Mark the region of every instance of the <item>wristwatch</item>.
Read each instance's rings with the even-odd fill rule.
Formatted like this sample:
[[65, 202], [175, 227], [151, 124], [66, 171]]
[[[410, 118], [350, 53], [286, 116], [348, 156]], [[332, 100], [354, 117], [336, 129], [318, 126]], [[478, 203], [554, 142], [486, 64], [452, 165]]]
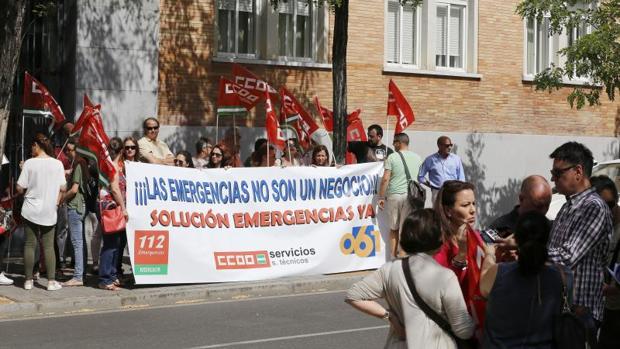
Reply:
[[385, 310], [385, 312], [383, 316], [382, 315], [381, 319], [386, 321], [389, 322], [390, 320], [390, 315], [391, 315], [389, 311], [387, 310]]

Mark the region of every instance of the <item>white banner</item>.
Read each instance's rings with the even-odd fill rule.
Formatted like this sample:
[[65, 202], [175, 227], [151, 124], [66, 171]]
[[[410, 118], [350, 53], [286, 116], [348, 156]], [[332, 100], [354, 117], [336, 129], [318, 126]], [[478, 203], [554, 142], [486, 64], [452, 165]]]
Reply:
[[382, 163], [359, 164], [339, 168], [311, 167], [211, 169], [201, 170], [127, 162], [127, 208], [129, 216], [127, 236], [136, 284], [166, 284], [234, 281], [268, 279], [296, 275], [312, 275], [378, 268], [385, 262], [389, 252], [385, 244], [389, 231], [384, 229], [381, 217], [377, 216], [375, 195], [382, 175]]

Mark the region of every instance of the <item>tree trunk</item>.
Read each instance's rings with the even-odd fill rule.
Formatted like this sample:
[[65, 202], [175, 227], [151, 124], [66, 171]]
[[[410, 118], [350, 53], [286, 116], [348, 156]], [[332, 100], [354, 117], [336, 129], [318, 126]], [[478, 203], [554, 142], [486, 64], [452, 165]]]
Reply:
[[14, 80], [18, 66], [20, 50], [21, 50], [21, 39], [26, 8], [28, 1], [24, 0], [4, 0], [0, 2], [0, 23], [2, 23], [2, 32], [0, 32], [0, 158], [5, 152], [5, 145], [10, 112], [11, 102], [13, 94]]
[[333, 148], [336, 162], [343, 165], [346, 152], [347, 142], [346, 143], [347, 113], [347, 81], [346, 64], [348, 33], [348, 14], [349, 0], [343, 0], [341, 5], [335, 7], [334, 36], [332, 47], [332, 56], [333, 96], [334, 121], [333, 140]]

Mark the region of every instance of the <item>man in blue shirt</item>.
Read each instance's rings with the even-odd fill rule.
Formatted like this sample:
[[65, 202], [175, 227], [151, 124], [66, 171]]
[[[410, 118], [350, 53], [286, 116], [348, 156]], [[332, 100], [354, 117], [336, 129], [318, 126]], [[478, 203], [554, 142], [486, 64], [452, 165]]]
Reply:
[[[418, 175], [418, 182], [424, 184], [431, 188], [433, 204], [435, 201], [437, 193], [445, 181], [450, 180], [456, 180], [465, 181], [464, 169], [461, 160], [459, 156], [451, 153], [453, 144], [450, 138], [446, 136], [442, 136], [437, 139], [438, 152], [431, 155], [426, 158], [420, 168]], [[428, 173], [428, 179], [425, 178]]]

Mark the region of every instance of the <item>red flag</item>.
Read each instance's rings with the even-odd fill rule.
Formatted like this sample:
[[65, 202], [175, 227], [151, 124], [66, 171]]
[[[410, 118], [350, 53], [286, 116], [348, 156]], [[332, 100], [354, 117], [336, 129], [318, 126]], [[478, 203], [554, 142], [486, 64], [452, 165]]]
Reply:
[[227, 112], [231, 112], [250, 111], [262, 98], [254, 94], [254, 92], [246, 89], [225, 78], [220, 78], [218, 102], [218, 113]]
[[327, 131], [331, 133], [333, 132], [333, 112], [330, 110], [326, 108], [321, 106], [319, 102], [318, 96], [315, 96], [314, 101], [318, 112], [321, 116], [326, 130]]
[[480, 292], [479, 284], [480, 280], [482, 263], [484, 256], [484, 251], [483, 242], [479, 234], [474, 231], [470, 228], [467, 233], [467, 267], [465, 280], [467, 280], [467, 284], [463, 286], [464, 298], [466, 301], [468, 309], [473, 318], [476, 325], [476, 333], [481, 336], [485, 317], [486, 303]]
[[94, 107], [94, 105], [89, 98], [86, 93], [84, 93], [83, 98], [83, 108], [87, 107]]
[[297, 122], [301, 128], [306, 134], [309, 137], [319, 128], [315, 120], [303, 107], [297, 100], [286, 88], [282, 87], [280, 90], [282, 101], [281, 105], [283, 113], [287, 116], [294, 115], [299, 115]]
[[390, 79], [388, 95], [387, 114], [389, 116], [397, 116], [397, 121], [395, 130], [395, 134], [403, 132], [407, 127], [413, 123], [415, 119], [413, 110], [394, 82]]
[[286, 142], [283, 135], [282, 131], [279, 125], [278, 119], [271, 100], [269, 93], [266, 91], [264, 91], [265, 97], [266, 117], [265, 126], [266, 128], [268, 141], [276, 147], [281, 150], [283, 150]]
[[25, 72], [24, 87], [24, 108], [29, 107], [34, 107], [34, 109], [47, 109], [52, 115], [54, 119], [54, 126], [55, 128], [61, 125], [66, 119], [62, 110], [45, 86], [33, 77], [27, 72]]
[[[361, 110], [357, 109], [351, 113], [347, 117], [347, 124], [348, 122], [347, 131], [347, 142], [356, 141], [367, 141], [367, 136], [366, 131], [360, 118], [359, 117]], [[356, 158], [354, 154], [350, 152], [346, 152], [345, 160], [347, 164], [352, 164], [356, 163]]]
[[81, 114], [72, 129], [70, 136], [72, 137], [80, 134], [85, 125], [89, 122], [92, 117], [96, 119], [94, 122], [102, 126], [103, 128], [103, 124], [100, 113], [101, 105], [91, 106], [85, 104], [84, 108]]
[[264, 99], [265, 94], [264, 94], [267, 90], [272, 98], [278, 98], [278, 92], [265, 81], [260, 79], [250, 71], [235, 63], [232, 68], [234, 79], [234, 83], [238, 85], [260, 99]]
[[88, 117], [84, 119], [82, 126], [78, 143], [78, 147], [77, 151], [82, 155], [97, 162], [99, 175], [99, 181], [105, 186], [109, 186], [116, 173], [115, 167], [107, 149], [109, 143], [109, 139], [104, 130], [99, 113], [99, 109], [86, 106], [85, 110], [87, 111]]

